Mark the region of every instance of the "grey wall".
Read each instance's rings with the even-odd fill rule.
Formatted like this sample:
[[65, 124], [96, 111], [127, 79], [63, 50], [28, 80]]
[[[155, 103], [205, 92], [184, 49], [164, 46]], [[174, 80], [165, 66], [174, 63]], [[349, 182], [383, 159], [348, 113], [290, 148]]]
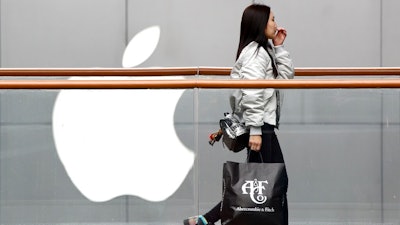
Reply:
[[[177, 132], [183, 140], [196, 154], [196, 164], [178, 191], [169, 199], [160, 203], [151, 203], [132, 196], [120, 197], [105, 203], [93, 203], [82, 196], [69, 179], [56, 154], [51, 127], [51, 114], [58, 91], [17, 91], [2, 90], [0, 94], [0, 224], [87, 223], [114, 223], [151, 224], [180, 223], [183, 218], [203, 212], [213, 206], [221, 196], [221, 163], [227, 160], [244, 161], [243, 153], [231, 154], [218, 144], [212, 148], [204, 140], [216, 127], [215, 123], [228, 107], [227, 98], [230, 90], [187, 90], [183, 99], [183, 106], [177, 109], [175, 122]], [[289, 190], [290, 224], [328, 224], [371, 223], [400, 224], [400, 184], [397, 177], [400, 157], [398, 149], [400, 137], [400, 100], [398, 90], [285, 90], [283, 124], [278, 133], [287, 164], [290, 182]], [[121, 67], [122, 55], [127, 42], [140, 30], [153, 25], [161, 25], [161, 40], [156, 52], [140, 67], [165, 66], [229, 66], [233, 64], [238, 41], [240, 17], [243, 10], [251, 1], [206, 0], [202, 1], [166, 0], [151, 1], [115, 0], [0, 0], [0, 67]], [[290, 51], [296, 67], [354, 67], [399, 66], [397, 53], [400, 49], [398, 42], [400, 32], [397, 28], [399, 2], [394, 0], [323, 1], [319, 0], [287, 1], [269, 0], [268, 4], [272, 6], [278, 23], [288, 29], [286, 48]]]
[[[125, 43], [142, 29], [152, 25], [161, 25], [161, 38], [159, 47], [150, 59], [140, 66], [231, 66], [233, 62], [238, 40], [240, 18], [243, 8], [252, 1], [234, 3], [230, 1], [136, 1], [123, 0], [113, 1], [87, 1], [15, 0], [1, 0], [1, 67], [120, 67]], [[289, 33], [286, 45], [291, 52], [297, 67], [334, 66], [396, 66], [397, 39], [399, 32], [395, 25], [398, 18], [397, 11], [399, 3], [393, 0], [379, 1], [368, 0], [348, 1], [342, 0], [331, 2], [314, 0], [296, 1], [282, 1], [272, 0], [267, 3], [272, 6], [279, 24], [287, 28]]]

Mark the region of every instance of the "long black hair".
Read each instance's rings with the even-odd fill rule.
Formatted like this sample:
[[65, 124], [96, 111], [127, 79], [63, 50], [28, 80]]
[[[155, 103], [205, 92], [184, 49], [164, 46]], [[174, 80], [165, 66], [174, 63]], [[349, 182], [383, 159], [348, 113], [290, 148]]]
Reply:
[[265, 5], [257, 4], [252, 4], [245, 9], [242, 16], [240, 32], [240, 38], [239, 45], [236, 57], [237, 60], [241, 52], [247, 45], [253, 41], [257, 42], [260, 46], [267, 50], [268, 44], [268, 39], [265, 34], [265, 29], [269, 20], [271, 10], [269, 6]]

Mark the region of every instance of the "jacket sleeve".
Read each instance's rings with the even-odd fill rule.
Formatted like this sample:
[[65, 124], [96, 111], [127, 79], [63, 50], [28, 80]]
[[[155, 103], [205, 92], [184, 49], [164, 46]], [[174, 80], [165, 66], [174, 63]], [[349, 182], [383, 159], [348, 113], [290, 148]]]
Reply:
[[293, 79], [294, 77], [295, 72], [294, 71], [294, 67], [288, 51], [285, 50], [283, 45], [279, 45], [281, 46], [274, 46], [274, 49], [276, 60], [277, 69], [279, 74], [277, 79]]
[[[246, 126], [250, 128], [250, 135], [261, 135], [261, 127], [264, 123], [264, 114], [266, 99], [270, 98], [273, 94], [274, 90], [272, 89], [242, 89], [241, 107], [243, 111], [243, 117]], [[259, 48], [255, 53], [244, 62], [240, 70], [240, 75], [242, 79], [256, 80], [257, 79], [273, 79], [273, 72], [270, 65], [271, 61], [268, 54], [263, 48]]]

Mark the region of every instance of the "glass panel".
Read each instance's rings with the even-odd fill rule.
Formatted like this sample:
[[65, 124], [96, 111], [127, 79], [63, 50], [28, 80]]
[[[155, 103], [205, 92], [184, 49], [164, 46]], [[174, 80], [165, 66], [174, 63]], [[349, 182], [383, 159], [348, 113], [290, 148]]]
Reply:
[[[230, 109], [228, 98], [232, 90], [224, 89], [191, 89], [187, 90], [145, 90], [140, 92], [115, 90], [75, 90], [77, 106], [63, 114], [64, 124], [54, 120], [55, 104], [59, 104], [60, 90], [0, 90], [0, 224], [100, 224], [104, 223], [143, 224], [180, 224], [184, 218], [206, 212], [220, 200], [222, 188], [222, 163], [226, 161], [245, 161], [245, 151], [238, 153], [229, 152], [219, 141], [213, 147], [208, 144], [208, 135], [218, 130], [218, 120]], [[285, 96], [280, 129], [276, 131], [285, 157], [289, 178], [289, 211], [291, 224], [400, 224], [400, 182], [397, 175], [400, 170], [400, 92], [396, 89], [335, 89], [319, 90], [283, 90]], [[116, 164], [100, 148], [92, 149], [92, 158], [88, 158], [91, 146], [83, 147], [77, 155], [60, 153], [55, 125], [62, 125], [63, 130], [68, 130], [71, 120], [66, 120], [77, 112], [87, 116], [86, 120], [81, 118], [83, 128], [93, 118], [104, 118], [93, 125], [97, 129], [86, 133], [79, 130], [83, 140], [110, 144], [110, 156], [126, 154], [118, 149], [119, 143], [135, 146], [126, 157]], [[93, 201], [92, 196], [101, 196], [115, 189], [120, 192], [110, 200]], [[120, 185], [119, 174], [108, 175], [123, 163], [127, 170], [121, 172], [124, 182]], [[105, 138], [90, 139], [90, 134], [98, 133], [99, 128], [106, 132]], [[90, 101], [85, 97], [102, 93], [100, 102]], [[103, 178], [108, 180], [92, 189], [90, 184]], [[75, 166], [85, 164], [78, 175], [71, 172]], [[112, 104], [109, 111], [95, 108]], [[173, 124], [173, 130], [168, 130], [163, 121]], [[116, 99], [111, 98], [116, 91], [124, 96]], [[139, 170], [130, 166], [145, 162]], [[137, 190], [136, 194], [125, 195], [131, 190]], [[184, 176], [180, 182], [178, 178], [184, 169]], [[93, 174], [83, 179], [81, 174]], [[127, 97], [133, 101], [121, 101]], [[76, 152], [75, 149], [70, 149], [67, 153]], [[175, 167], [180, 172], [171, 172]], [[154, 191], [149, 195], [146, 190]], [[143, 148], [143, 139], [147, 143]], [[105, 159], [99, 163], [95, 160]], [[72, 138], [69, 143], [77, 140]]]

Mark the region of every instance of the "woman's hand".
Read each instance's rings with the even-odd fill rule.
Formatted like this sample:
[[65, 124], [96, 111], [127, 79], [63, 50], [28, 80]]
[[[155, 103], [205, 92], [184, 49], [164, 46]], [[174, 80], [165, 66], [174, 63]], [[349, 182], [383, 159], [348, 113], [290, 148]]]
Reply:
[[278, 46], [283, 44], [286, 38], [287, 34], [287, 32], [285, 28], [279, 27], [278, 29], [277, 27], [277, 32], [275, 36], [272, 41], [273, 41], [274, 46]]
[[261, 149], [262, 137], [261, 135], [250, 135], [249, 142], [249, 146], [250, 150], [258, 152]]

